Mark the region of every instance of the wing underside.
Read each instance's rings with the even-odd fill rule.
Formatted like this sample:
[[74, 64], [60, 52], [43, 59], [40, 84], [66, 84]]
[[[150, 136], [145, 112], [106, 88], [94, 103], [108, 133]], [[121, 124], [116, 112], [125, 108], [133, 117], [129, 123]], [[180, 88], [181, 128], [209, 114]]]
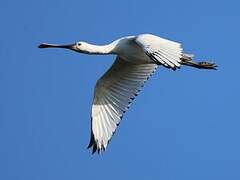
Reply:
[[91, 139], [88, 147], [91, 148], [92, 146], [93, 153], [97, 151], [100, 152], [103, 150], [105, 150], [119, 123], [123, 115], [128, 109], [131, 103], [138, 94], [141, 88], [144, 84], [147, 79], [152, 75], [157, 68], [157, 64], [133, 64], [128, 62], [124, 60], [119, 57], [117, 58], [109, 70], [98, 80], [95, 88], [93, 104], [92, 108], [91, 133]]

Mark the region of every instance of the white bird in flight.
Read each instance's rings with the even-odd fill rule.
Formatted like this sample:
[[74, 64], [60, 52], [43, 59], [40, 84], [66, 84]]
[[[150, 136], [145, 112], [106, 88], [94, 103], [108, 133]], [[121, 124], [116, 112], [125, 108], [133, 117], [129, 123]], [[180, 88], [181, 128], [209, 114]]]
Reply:
[[142, 34], [137, 36], [129, 36], [118, 39], [107, 45], [94, 45], [84, 42], [79, 42], [69, 45], [62, 45], [42, 43], [38, 48], [63, 48], [70, 49], [77, 52], [89, 54], [95, 54], [104, 55], [113, 54], [117, 56], [115, 61], [109, 69], [97, 82], [95, 87], [94, 96], [91, 114], [91, 139], [88, 148], [92, 148], [92, 153], [104, 151], [112, 137], [123, 115], [128, 109], [131, 103], [138, 94], [144, 84], [160, 65], [175, 70], [181, 67], [181, 65], [185, 65], [201, 69], [216, 69], [217, 65], [215, 63], [205, 62], [193, 62], [193, 55], [183, 53], [182, 48], [180, 43], [175, 42], [150, 34]]

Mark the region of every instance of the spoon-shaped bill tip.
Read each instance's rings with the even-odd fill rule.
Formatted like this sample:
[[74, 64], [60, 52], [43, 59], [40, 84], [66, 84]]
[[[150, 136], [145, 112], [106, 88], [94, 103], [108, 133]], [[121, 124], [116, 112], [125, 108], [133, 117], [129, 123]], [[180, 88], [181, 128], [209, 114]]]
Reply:
[[46, 43], [43, 43], [39, 45], [38, 48], [46, 48], [51, 47], [51, 45]]

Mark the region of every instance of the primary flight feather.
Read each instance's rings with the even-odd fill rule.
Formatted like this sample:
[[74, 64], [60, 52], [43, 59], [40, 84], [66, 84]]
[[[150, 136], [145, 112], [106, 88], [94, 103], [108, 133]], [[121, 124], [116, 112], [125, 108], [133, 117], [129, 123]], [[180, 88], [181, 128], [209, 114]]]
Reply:
[[99, 54], [103, 55], [112, 54], [116, 54], [116, 60], [110, 68], [97, 82], [95, 88], [91, 116], [91, 139], [88, 147], [92, 149], [92, 153], [99, 152], [105, 150], [124, 114], [128, 109], [131, 103], [139, 92], [141, 88], [148, 79], [156, 70], [160, 65], [175, 70], [181, 67], [181, 65], [185, 65], [201, 69], [216, 69], [217, 65], [209, 62], [197, 62], [193, 61], [193, 55], [183, 53], [182, 48], [180, 43], [175, 42], [150, 34], [142, 34], [137, 36], [129, 36], [121, 38], [107, 45], [100, 46], [91, 44], [84, 42], [78, 42], [74, 44], [66, 45], [47, 44], [45, 43], [39, 45], [39, 48], [63, 48], [70, 49], [77, 52], [91, 54]]

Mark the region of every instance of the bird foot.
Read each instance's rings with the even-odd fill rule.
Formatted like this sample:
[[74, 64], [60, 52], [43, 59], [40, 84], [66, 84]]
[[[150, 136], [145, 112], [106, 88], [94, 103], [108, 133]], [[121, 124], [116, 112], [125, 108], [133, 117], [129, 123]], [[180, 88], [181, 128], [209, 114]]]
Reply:
[[198, 62], [198, 64], [197, 62], [198, 68], [203, 69], [212, 69], [217, 70], [217, 66], [218, 67], [215, 63], [211, 62], [207, 62], [203, 61], [202, 62]]

